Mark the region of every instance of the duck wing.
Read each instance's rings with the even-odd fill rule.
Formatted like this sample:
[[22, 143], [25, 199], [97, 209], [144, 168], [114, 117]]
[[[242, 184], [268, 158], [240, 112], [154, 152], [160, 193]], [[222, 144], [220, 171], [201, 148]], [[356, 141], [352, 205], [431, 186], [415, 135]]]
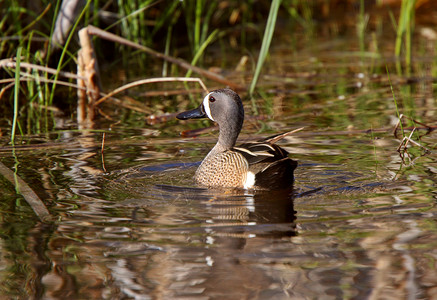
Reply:
[[256, 142], [245, 143], [237, 147], [234, 147], [235, 151], [239, 152], [246, 158], [250, 165], [260, 163], [275, 162], [287, 158], [289, 153], [275, 143], [287, 136], [299, 131], [303, 129], [303, 127], [284, 133], [277, 134]]
[[288, 157], [288, 152], [277, 145], [260, 142], [255, 143], [247, 143], [238, 147], [234, 147], [234, 151], [239, 153], [249, 162], [249, 171], [255, 174], [255, 185], [260, 188], [272, 190], [290, 188], [293, 186], [294, 178], [294, 171], [297, 166], [297, 162]]
[[238, 152], [249, 162], [249, 170], [255, 174], [255, 182], [258, 187], [270, 189], [281, 189], [291, 187], [294, 181], [294, 170], [297, 166], [297, 162], [288, 157], [288, 152], [274, 143], [295, 132], [302, 130], [304, 128], [300, 128], [289, 132], [278, 134], [256, 142], [245, 143], [237, 147], [233, 147], [234, 151]]
[[250, 165], [261, 163], [273, 162], [288, 157], [288, 152], [282, 148], [277, 145], [261, 142], [249, 142], [251, 143], [246, 143], [234, 148], [234, 150], [238, 152], [244, 156]]

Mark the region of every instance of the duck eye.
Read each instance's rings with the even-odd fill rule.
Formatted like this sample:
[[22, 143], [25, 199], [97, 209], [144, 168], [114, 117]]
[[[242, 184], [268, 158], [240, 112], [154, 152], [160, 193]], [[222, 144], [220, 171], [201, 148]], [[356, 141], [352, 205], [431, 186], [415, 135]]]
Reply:
[[209, 99], [210, 102], [214, 102], [217, 100], [212, 96], [210, 96]]

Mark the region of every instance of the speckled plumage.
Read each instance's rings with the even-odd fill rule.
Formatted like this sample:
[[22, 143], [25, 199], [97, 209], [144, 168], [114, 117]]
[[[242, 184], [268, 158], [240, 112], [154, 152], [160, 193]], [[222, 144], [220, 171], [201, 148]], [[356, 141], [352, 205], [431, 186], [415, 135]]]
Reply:
[[249, 168], [248, 162], [243, 155], [234, 151], [229, 150], [219, 153], [209, 154], [202, 162], [198, 169], [197, 169], [194, 177], [197, 183], [207, 186], [239, 187], [240, 188], [244, 187], [244, 186]]
[[293, 171], [298, 164], [288, 157], [288, 152], [274, 144], [294, 131], [274, 136], [261, 141], [248, 143], [235, 147], [236, 141], [241, 130], [244, 118], [244, 109], [240, 98], [237, 93], [229, 89], [214, 90], [206, 96], [199, 108], [178, 114], [177, 118], [184, 119], [202, 118], [207, 117], [218, 124], [220, 128], [218, 142], [204, 159], [195, 174], [194, 178], [197, 183], [205, 186], [214, 187], [259, 188], [270, 189], [287, 188], [292, 186], [294, 179]]

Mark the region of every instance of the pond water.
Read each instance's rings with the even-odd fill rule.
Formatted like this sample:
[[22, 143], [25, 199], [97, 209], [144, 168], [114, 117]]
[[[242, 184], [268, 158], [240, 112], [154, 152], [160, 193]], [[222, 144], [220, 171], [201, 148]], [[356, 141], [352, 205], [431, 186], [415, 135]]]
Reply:
[[[217, 132], [214, 128], [196, 137], [180, 137], [179, 132], [213, 125], [207, 121], [170, 121], [151, 125], [145, 124], [144, 115], [124, 111], [122, 122], [109, 126], [106, 121], [97, 122], [95, 130], [79, 131], [66, 120], [58, 120], [60, 125], [50, 133], [19, 138], [18, 146], [10, 147], [7, 136], [1, 137], [0, 161], [4, 167], [16, 173], [38, 196], [49, 210], [52, 219], [43, 223], [3, 172], [0, 178], [1, 232], [0, 249], [0, 298], [71, 299], [304, 299], [426, 299], [437, 298], [437, 180], [436, 131], [428, 132], [421, 124], [411, 138], [431, 151], [410, 143], [403, 159], [397, 151], [402, 139], [399, 129], [397, 139], [392, 132], [398, 120], [396, 110], [423, 123], [435, 126], [437, 112], [433, 80], [428, 77], [430, 56], [418, 57], [414, 69], [416, 76], [410, 80], [397, 76], [390, 58], [361, 57], [349, 40], [336, 40], [294, 52], [285, 46], [275, 45], [260, 84], [260, 94], [254, 99], [261, 115], [254, 117], [252, 101], [245, 100], [247, 118], [239, 141], [252, 140], [304, 126], [304, 130], [282, 140], [280, 144], [298, 163], [293, 191], [246, 191], [203, 189], [195, 186], [192, 177], [198, 163], [215, 143]], [[188, 95], [179, 97], [152, 100], [168, 106], [170, 112], [187, 108]], [[385, 71], [386, 64], [390, 67], [395, 101]], [[201, 101], [202, 93], [191, 93], [193, 106]], [[111, 115], [115, 119], [120, 111], [107, 103]], [[231, 75], [237, 81], [245, 77], [244, 72]], [[404, 128], [412, 125], [405, 119]]]

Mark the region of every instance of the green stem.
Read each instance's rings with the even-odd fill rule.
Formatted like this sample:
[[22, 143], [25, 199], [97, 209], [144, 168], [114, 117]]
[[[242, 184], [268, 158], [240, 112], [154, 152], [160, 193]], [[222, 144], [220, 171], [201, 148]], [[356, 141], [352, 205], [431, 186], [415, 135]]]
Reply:
[[[278, 11], [281, 1], [282, 0], [273, 0], [270, 9], [264, 34], [260, 52], [257, 63], [253, 79], [252, 80], [249, 91], [249, 95], [252, 97], [255, 88], [264, 62], [268, 53], [270, 45], [273, 35], [275, 27], [277, 16]], [[254, 103], [252, 103], [255, 110], [256, 110]]]
[[15, 76], [14, 97], [14, 110], [12, 127], [11, 138], [11, 144], [14, 145], [15, 139], [15, 135], [18, 117], [18, 106], [20, 82], [20, 72], [21, 56], [22, 48], [20, 45], [17, 50], [16, 59]]
[[88, 0], [86, 4], [81, 13], [77, 19], [71, 30], [69, 35], [63, 48], [63, 50], [59, 59], [58, 65], [57, 68], [57, 73], [55, 74], [54, 81], [52, 88], [52, 92], [51, 92], [49, 104], [53, 104], [54, 93], [55, 95], [54, 91], [56, 87], [56, 83], [59, 76], [59, 72], [61, 69], [65, 54], [67, 53], [67, 49], [70, 42], [72, 38], [75, 33], [77, 27], [80, 22], [80, 21], [85, 14], [92, 0]]
[[[170, 49], [171, 40], [173, 24], [168, 27], [167, 33], [165, 47], [165, 52], [163, 52], [167, 55], [169, 55]], [[168, 70], [168, 62], [165, 60], [164, 59], [162, 73], [162, 77], [167, 77]]]
[[400, 126], [402, 132], [402, 136], [405, 137], [403, 128], [402, 123], [400, 119], [400, 116], [396, 99], [392, 84], [391, 82], [390, 75], [387, 65], [386, 66], [386, 71], [387, 73], [390, 86], [394, 101], [396, 111]]
[[202, 9], [202, 0], [197, 0], [196, 3], [195, 19], [194, 38], [194, 51], [195, 53], [198, 52], [200, 45], [200, 29], [201, 25]]
[[[219, 30], [217, 29], [213, 31], [205, 41], [205, 42], [202, 43], [199, 48], [191, 62], [191, 65], [195, 66], [200, 58], [204, 52], [207, 46], [215, 40], [217, 35], [219, 32]], [[186, 77], [190, 77], [192, 73], [192, 70], [188, 70], [185, 76]]]

